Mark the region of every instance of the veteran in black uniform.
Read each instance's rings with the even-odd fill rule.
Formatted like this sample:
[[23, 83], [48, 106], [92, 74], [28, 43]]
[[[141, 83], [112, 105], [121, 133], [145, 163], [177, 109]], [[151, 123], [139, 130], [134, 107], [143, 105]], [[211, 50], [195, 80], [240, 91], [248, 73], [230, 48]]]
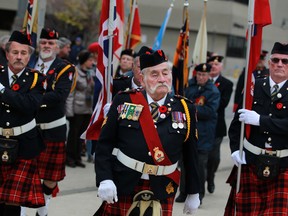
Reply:
[[[287, 195], [288, 181], [288, 111], [288, 45], [276, 42], [273, 47], [269, 61], [268, 61], [270, 76], [263, 78], [256, 79], [253, 96], [252, 110], [241, 109], [236, 112], [229, 129], [230, 146], [233, 160], [236, 165], [242, 164], [241, 168], [240, 185], [240, 190], [235, 200], [235, 189], [236, 175], [230, 175], [229, 182], [232, 186], [231, 193], [226, 208], [225, 215], [233, 215], [236, 206], [236, 214], [239, 215], [266, 215], [270, 216], [275, 215], [285, 215], [288, 211], [288, 199]], [[244, 150], [241, 158], [239, 151], [241, 122], [251, 126], [250, 134], [246, 128], [244, 140]]]
[[217, 120], [215, 136], [215, 142], [213, 148], [211, 152], [209, 152], [207, 168], [207, 189], [209, 193], [213, 193], [215, 189], [215, 184], [214, 180], [216, 172], [220, 163], [220, 147], [224, 137], [227, 135], [227, 128], [225, 120], [225, 110], [230, 100], [232, 93], [233, 89], [233, 85], [232, 81], [231, 81], [221, 74], [223, 67], [223, 62], [224, 57], [216, 54], [213, 54], [206, 62], [211, 65], [210, 78], [219, 91], [220, 93], [220, 101], [219, 106], [217, 112]]
[[[266, 59], [268, 51], [264, 50], [262, 50], [260, 55], [259, 60], [257, 63], [256, 68], [253, 72], [253, 75], [255, 79], [267, 77], [269, 74], [269, 69], [265, 67], [266, 61]], [[244, 67], [238, 79], [236, 86], [234, 97], [234, 102], [233, 111], [234, 113], [237, 108], [237, 107], [243, 96], [244, 83], [245, 79], [245, 69]]]
[[[6, 54], [8, 62], [8, 66], [0, 66], [0, 161], [0, 215], [5, 216], [20, 216], [20, 205], [31, 207], [39, 207], [45, 204], [41, 183], [37, 167], [37, 157], [44, 148], [44, 144], [39, 130], [37, 129], [35, 117], [45, 90], [45, 77], [40, 74], [36, 71], [26, 67], [30, 57], [34, 50], [29, 41], [27, 36], [18, 31], [14, 31], [5, 47]], [[10, 148], [7, 148], [7, 142]]]
[[[197, 149], [197, 134], [195, 112], [195, 106], [188, 100], [180, 96], [173, 96], [169, 94], [172, 84], [172, 73], [163, 50], [159, 50], [149, 54], [140, 55], [140, 63], [142, 75], [141, 84], [145, 90], [132, 90], [116, 95], [105, 120], [102, 129], [95, 151], [95, 160], [96, 180], [98, 188], [98, 195], [104, 202], [94, 215], [126, 215], [135, 194], [144, 190], [153, 191], [155, 200], [160, 200], [163, 216], [171, 216], [175, 194], [176, 194], [180, 176], [177, 168], [177, 164], [181, 155], [184, 159], [184, 163], [187, 169], [186, 180], [191, 183], [185, 188], [188, 195], [184, 208], [184, 213], [194, 213], [199, 205], [199, 183]], [[133, 212], [141, 211], [136, 207]]]
[[65, 149], [66, 135], [66, 130], [65, 103], [71, 89], [72, 83], [74, 79], [75, 71], [75, 67], [68, 62], [56, 57], [59, 50], [58, 32], [56, 30], [43, 28], [41, 32], [39, 43], [39, 56], [35, 61], [31, 63], [34, 67], [45, 75], [47, 79], [47, 89], [40, 106], [36, 120], [42, 133], [47, 148], [41, 154], [38, 159], [40, 176], [43, 180], [43, 189], [47, 206], [38, 209], [37, 214], [44, 216], [48, 214], [48, 205], [52, 192], [57, 190], [57, 182], [63, 180], [65, 176], [65, 171], [66, 153]]

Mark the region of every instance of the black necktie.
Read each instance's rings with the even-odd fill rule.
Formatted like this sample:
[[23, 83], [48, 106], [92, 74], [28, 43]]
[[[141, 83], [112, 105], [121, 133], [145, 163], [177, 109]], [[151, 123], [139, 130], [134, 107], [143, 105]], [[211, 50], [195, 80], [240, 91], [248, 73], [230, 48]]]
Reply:
[[279, 87], [276, 83], [273, 87], [273, 92], [271, 94], [271, 99], [273, 99], [276, 95], [278, 91]]
[[154, 121], [157, 121], [159, 115], [159, 111], [158, 110], [159, 106], [158, 103], [154, 102], [152, 102], [151, 104], [150, 102], [151, 110], [151, 114]]
[[13, 80], [12, 81], [10, 85], [11, 88], [16, 82], [18, 77], [17, 78], [17, 74], [16, 76], [15, 74], [11, 76]]

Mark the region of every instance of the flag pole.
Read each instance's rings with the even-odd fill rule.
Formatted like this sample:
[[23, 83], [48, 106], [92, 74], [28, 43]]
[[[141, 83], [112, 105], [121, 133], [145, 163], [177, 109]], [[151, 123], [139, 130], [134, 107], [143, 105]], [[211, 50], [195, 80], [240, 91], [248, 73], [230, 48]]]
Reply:
[[[203, 20], [200, 21], [205, 22], [206, 22], [206, 17], [207, 11], [206, 13], [207, 9], [207, 1], [209, 0], [204, 0], [204, 5], [203, 16]], [[201, 28], [201, 39], [202, 41], [204, 38], [204, 28]], [[200, 48], [200, 56], [204, 55], [203, 54], [203, 49], [202, 49], [203, 47]], [[203, 45], [203, 43], [201, 40], [201, 46]], [[207, 59], [204, 59], [206, 60], [202, 62], [206, 62]]]
[[111, 93], [110, 88], [112, 70], [112, 66], [113, 48], [113, 40], [114, 34], [113, 36], [114, 22], [114, 10], [116, 6], [116, 0], [110, 0], [109, 6], [109, 10], [108, 29], [109, 44], [108, 51], [108, 66], [107, 70], [105, 74], [106, 80], [105, 78], [106, 83], [105, 83], [107, 95], [107, 101], [105, 102], [109, 103], [112, 101], [112, 97]]
[[[243, 107], [246, 108], [246, 103], [245, 105], [246, 97], [247, 85], [251, 85], [251, 83], [248, 84], [247, 81], [249, 68], [251, 40], [252, 31], [254, 20], [254, 6], [255, 0], [249, 0], [248, 11], [248, 36], [246, 54], [246, 58], [245, 77], [243, 97]], [[244, 130], [244, 122], [241, 122], [240, 141], [239, 152], [241, 160], [242, 159], [243, 153]], [[237, 173], [236, 193], [235, 195], [239, 192], [240, 188], [241, 167], [241, 166], [239, 163]], [[235, 216], [236, 214], [236, 204], [235, 206]]]
[[132, 28], [134, 18], [135, 14], [136, 0], [132, 0], [132, 8], [130, 13], [129, 22], [129, 27], [127, 37], [126, 45], [126, 49], [128, 49], [130, 47]]

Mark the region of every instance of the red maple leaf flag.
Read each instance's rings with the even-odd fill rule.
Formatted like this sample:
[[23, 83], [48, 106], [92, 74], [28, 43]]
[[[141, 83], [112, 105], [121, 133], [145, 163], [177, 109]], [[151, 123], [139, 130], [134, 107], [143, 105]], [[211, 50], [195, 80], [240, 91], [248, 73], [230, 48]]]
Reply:
[[[251, 35], [249, 55], [248, 70], [246, 83], [246, 87], [245, 96], [246, 96], [245, 103], [245, 108], [251, 110], [252, 107], [253, 97], [254, 82], [252, 77], [252, 73], [255, 69], [260, 56], [261, 51], [262, 39], [262, 31], [263, 27], [272, 23], [270, 8], [269, 0], [254, 0], [254, 9], [252, 8], [253, 12], [254, 10], [253, 22], [251, 26]], [[250, 128], [247, 124], [246, 127], [246, 137], [248, 138], [250, 134]]]
[[[93, 140], [97, 140], [100, 134], [102, 124], [104, 120], [104, 115], [103, 108], [106, 103], [111, 101], [106, 100], [110, 97], [107, 95], [112, 95], [111, 88], [112, 90], [112, 76], [113, 66], [109, 73], [108, 68], [109, 60], [108, 62], [109, 50], [109, 39], [112, 35], [108, 35], [108, 28], [113, 28], [113, 42], [112, 55], [113, 61], [112, 66], [115, 65], [115, 60], [118, 61], [119, 59], [123, 44], [123, 31], [124, 9], [124, 0], [114, 0], [113, 4], [106, 0], [103, 0], [100, 21], [100, 33], [98, 41], [99, 45], [98, 57], [97, 61], [96, 76], [100, 83], [102, 87], [95, 107], [88, 126], [85, 132], [81, 136], [82, 139]], [[113, 5], [113, 23], [109, 23], [109, 9], [110, 5]], [[111, 82], [107, 84], [107, 78], [109, 75], [111, 78]]]

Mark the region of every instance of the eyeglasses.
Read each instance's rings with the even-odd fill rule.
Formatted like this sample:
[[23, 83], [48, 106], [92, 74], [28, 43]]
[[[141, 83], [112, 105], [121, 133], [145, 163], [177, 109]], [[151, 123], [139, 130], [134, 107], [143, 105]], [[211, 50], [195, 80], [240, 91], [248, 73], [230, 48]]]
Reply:
[[276, 58], [272, 58], [270, 59], [272, 63], [277, 64], [279, 63], [280, 60], [282, 63], [282, 64], [287, 65], [288, 63], [288, 59], [282, 59]]

